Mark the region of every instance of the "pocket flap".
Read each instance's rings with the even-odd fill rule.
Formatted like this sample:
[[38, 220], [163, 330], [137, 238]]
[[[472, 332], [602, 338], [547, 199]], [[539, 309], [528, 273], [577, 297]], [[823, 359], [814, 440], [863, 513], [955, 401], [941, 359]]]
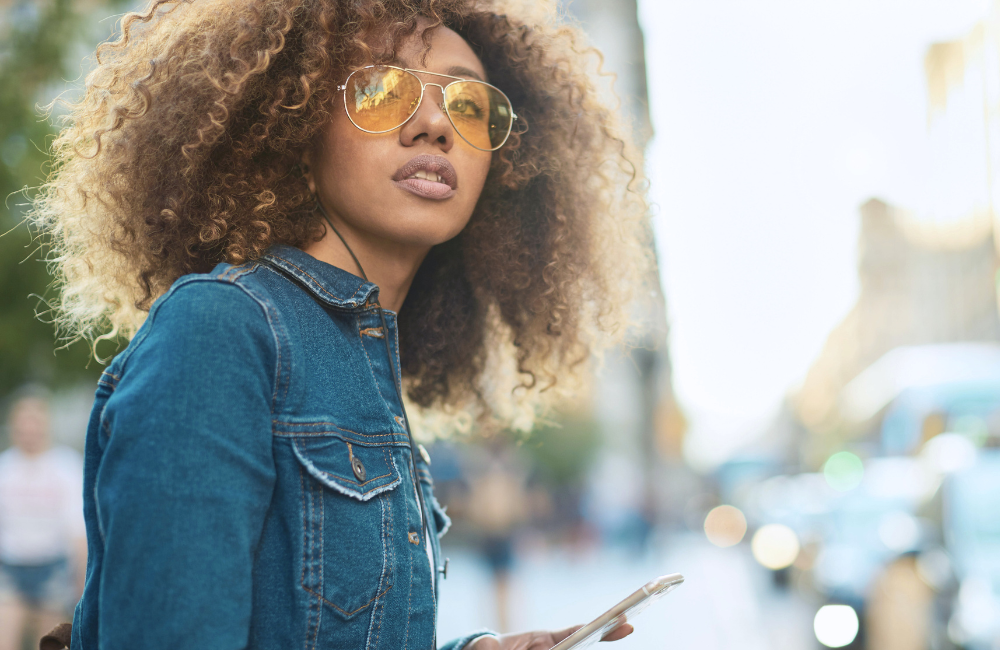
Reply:
[[352, 444], [336, 436], [302, 436], [292, 440], [293, 450], [298, 460], [310, 474], [331, 489], [361, 501], [367, 501], [378, 494], [395, 488], [401, 481], [401, 476], [396, 464], [391, 446], [367, 446]]

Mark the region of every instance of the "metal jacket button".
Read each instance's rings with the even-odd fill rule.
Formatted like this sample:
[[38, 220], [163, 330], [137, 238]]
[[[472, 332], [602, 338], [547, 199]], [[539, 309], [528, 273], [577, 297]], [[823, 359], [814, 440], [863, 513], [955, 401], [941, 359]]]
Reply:
[[366, 477], [366, 471], [364, 466], [360, 459], [356, 457], [352, 457], [351, 463], [353, 471], [356, 477], [360, 482], [364, 482]]

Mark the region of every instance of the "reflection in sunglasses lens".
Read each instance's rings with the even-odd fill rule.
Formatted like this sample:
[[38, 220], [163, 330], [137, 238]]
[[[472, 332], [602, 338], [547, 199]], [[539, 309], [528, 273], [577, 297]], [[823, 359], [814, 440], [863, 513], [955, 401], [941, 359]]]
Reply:
[[356, 125], [368, 131], [381, 132], [396, 128], [405, 122], [416, 109], [419, 103], [421, 88], [420, 81], [412, 74], [396, 68], [370, 68], [357, 71], [350, 77], [345, 92], [345, 97], [348, 113]]

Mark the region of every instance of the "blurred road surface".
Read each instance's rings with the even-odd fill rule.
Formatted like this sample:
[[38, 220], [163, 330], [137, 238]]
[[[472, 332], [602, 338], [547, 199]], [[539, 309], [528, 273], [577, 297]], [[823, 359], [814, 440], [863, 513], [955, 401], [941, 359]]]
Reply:
[[[773, 588], [768, 572], [754, 562], [746, 543], [723, 550], [710, 545], [703, 536], [688, 534], [666, 538], [654, 544], [649, 556], [637, 559], [622, 550], [608, 549], [574, 554], [563, 549], [532, 550], [519, 557], [512, 576], [511, 609], [512, 628], [519, 631], [534, 629], [558, 629], [589, 621], [652, 577], [668, 573], [683, 573], [686, 583], [640, 615], [636, 622], [636, 632], [607, 650], [695, 649], [700, 650], [815, 650], [819, 647], [811, 628], [816, 605], [804, 602], [794, 593]], [[488, 568], [471, 549], [446, 546], [445, 553], [451, 558], [448, 580], [442, 581], [439, 638], [444, 641], [480, 627], [494, 627], [493, 595]]]

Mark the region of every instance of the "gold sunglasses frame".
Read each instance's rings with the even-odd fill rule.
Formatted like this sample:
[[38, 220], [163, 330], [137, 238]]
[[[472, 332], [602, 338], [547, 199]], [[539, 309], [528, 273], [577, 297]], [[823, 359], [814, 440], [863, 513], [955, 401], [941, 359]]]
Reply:
[[[350, 74], [342, 85], [337, 86], [337, 90], [343, 92], [345, 112], [354, 126], [365, 133], [376, 134], [388, 133], [402, 127], [413, 118], [421, 106], [427, 86], [435, 86], [442, 90], [442, 103], [438, 105], [447, 117], [454, 130], [464, 141], [477, 150], [493, 152], [501, 148], [508, 141], [514, 123], [518, 118], [509, 99], [505, 93], [498, 88], [486, 82], [422, 70], [402, 68], [390, 65], [369, 65], [354, 71]], [[359, 126], [353, 119], [348, 109], [346, 91], [350, 80], [356, 73], [374, 68], [393, 69], [409, 73], [415, 77], [421, 85], [421, 93], [413, 112], [400, 124], [392, 128], [380, 131], [372, 131]], [[482, 84], [496, 91], [506, 100], [511, 112], [511, 119], [506, 133], [500, 144], [490, 149], [484, 149], [471, 143], [467, 137], [463, 135], [450, 114], [445, 100], [447, 88], [459, 82]], [[414, 73], [426, 74], [453, 79], [453, 81], [443, 86], [435, 83], [426, 83]]]

